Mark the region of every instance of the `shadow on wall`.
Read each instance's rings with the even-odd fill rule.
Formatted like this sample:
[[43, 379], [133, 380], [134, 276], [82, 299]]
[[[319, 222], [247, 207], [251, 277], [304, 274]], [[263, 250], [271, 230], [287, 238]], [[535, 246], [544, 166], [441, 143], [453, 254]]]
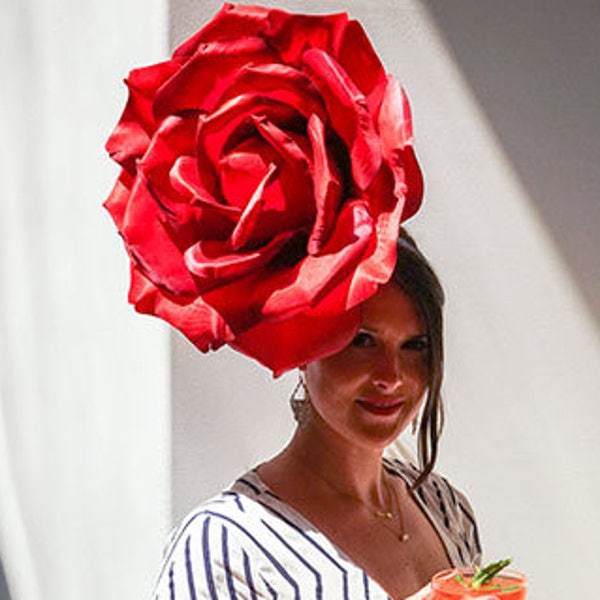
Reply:
[[569, 269], [569, 273], [600, 328], [600, 238], [597, 233], [600, 222], [600, 168], [600, 112], [597, 105], [600, 89], [600, 2], [586, 0], [570, 3], [548, 0], [540, 11], [540, 3], [426, 0], [425, 5], [433, 21], [443, 35], [471, 91], [481, 107], [521, 182], [534, 204], [534, 208]]
[[11, 600], [11, 598], [8, 589], [5, 573], [2, 563], [0, 559], [0, 600]]

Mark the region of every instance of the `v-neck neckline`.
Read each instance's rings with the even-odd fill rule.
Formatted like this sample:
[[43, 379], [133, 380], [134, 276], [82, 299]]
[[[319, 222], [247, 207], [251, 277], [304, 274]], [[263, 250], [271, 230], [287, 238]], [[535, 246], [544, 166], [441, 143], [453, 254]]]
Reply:
[[[352, 559], [306, 516], [281, 498], [263, 481], [258, 472], [259, 464], [233, 483], [230, 490], [242, 492], [246, 497], [252, 497], [246, 486], [242, 487], [244, 480], [249, 483], [257, 502], [269, 509], [269, 504], [260, 501], [259, 494], [264, 494], [273, 501], [277, 503], [277, 509], [288, 518], [306, 534], [318, 537], [320, 543], [339, 556], [347, 563], [364, 574], [371, 586], [376, 587], [379, 592], [386, 596], [388, 600], [392, 600], [392, 597], [378, 580], [368, 573], [366, 569], [359, 565]], [[423, 514], [434, 530], [440, 542], [450, 565], [454, 564], [450, 556], [441, 527], [440, 523], [431, 515], [426, 505], [419, 495], [411, 489], [412, 481], [410, 475], [404, 471], [402, 463], [394, 461], [388, 458], [383, 458], [383, 466], [387, 473], [393, 476], [398, 477], [405, 483], [409, 496]], [[242, 485], [235, 487], [238, 482]]]
[[[308, 518], [298, 510], [282, 499], [263, 481], [258, 472], [259, 465], [240, 477], [232, 486], [231, 491], [239, 491], [248, 497], [252, 497], [248, 492], [247, 487], [235, 487], [238, 482], [242, 484], [246, 482], [250, 484], [250, 489], [254, 488], [255, 495], [254, 499], [268, 509], [272, 507], [267, 503], [260, 501], [259, 494], [265, 494], [273, 501], [277, 503], [277, 509], [288, 518], [292, 520], [305, 534], [317, 537], [320, 545], [326, 546], [328, 550], [359, 571], [368, 579], [370, 588], [374, 588], [389, 600], [393, 600], [393, 598], [380, 582], [376, 579], [363, 567], [359, 565], [345, 552], [326, 534]], [[408, 484], [407, 480], [392, 469], [391, 474], [400, 476]], [[386, 470], [390, 472], [389, 466], [384, 463]]]

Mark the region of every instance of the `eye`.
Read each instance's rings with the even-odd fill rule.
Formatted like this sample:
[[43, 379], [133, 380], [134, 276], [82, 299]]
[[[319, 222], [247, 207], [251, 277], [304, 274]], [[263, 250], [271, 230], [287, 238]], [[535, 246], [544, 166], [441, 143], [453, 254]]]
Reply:
[[424, 353], [428, 351], [430, 347], [430, 342], [428, 336], [423, 335], [414, 337], [406, 341], [403, 345], [403, 349]]
[[358, 348], [367, 348], [374, 347], [376, 343], [376, 339], [372, 333], [365, 331], [359, 331], [356, 336], [352, 339], [351, 345]]

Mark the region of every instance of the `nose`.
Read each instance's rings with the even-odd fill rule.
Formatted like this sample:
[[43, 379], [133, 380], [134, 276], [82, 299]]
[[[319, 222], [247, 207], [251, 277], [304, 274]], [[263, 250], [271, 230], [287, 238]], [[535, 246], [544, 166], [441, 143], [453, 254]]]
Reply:
[[386, 351], [381, 354], [375, 366], [373, 374], [373, 383], [375, 387], [383, 393], [390, 394], [396, 391], [403, 383], [403, 371], [400, 357], [397, 352]]

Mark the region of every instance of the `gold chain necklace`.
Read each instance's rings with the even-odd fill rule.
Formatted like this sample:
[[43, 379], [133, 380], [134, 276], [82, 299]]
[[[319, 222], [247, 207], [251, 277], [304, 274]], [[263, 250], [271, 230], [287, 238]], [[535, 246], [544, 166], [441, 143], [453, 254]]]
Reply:
[[[382, 525], [394, 534], [400, 542], [405, 543], [410, 540], [410, 536], [405, 529], [403, 515], [399, 501], [396, 494], [393, 490], [388, 479], [384, 474], [382, 478], [382, 482], [386, 490], [388, 498], [388, 508], [383, 510], [375, 509], [370, 506], [358, 497], [343, 491], [339, 489], [318, 472], [304, 465], [302, 465], [306, 468], [314, 475], [337, 493], [361, 504], [372, 514], [379, 519], [382, 519]], [[385, 522], [394, 519], [394, 504], [397, 512], [400, 528], [399, 532], [393, 527]]]
[[[410, 540], [410, 535], [406, 532], [403, 515], [400, 503], [396, 494], [390, 486], [388, 479], [384, 477], [383, 481], [387, 489], [390, 500], [390, 511], [385, 514], [385, 518], [393, 518], [393, 508], [392, 504], [395, 504], [397, 510], [400, 528], [399, 533], [390, 527], [388, 527], [398, 538], [400, 542], [405, 543]], [[390, 517], [387, 516], [389, 513]]]

